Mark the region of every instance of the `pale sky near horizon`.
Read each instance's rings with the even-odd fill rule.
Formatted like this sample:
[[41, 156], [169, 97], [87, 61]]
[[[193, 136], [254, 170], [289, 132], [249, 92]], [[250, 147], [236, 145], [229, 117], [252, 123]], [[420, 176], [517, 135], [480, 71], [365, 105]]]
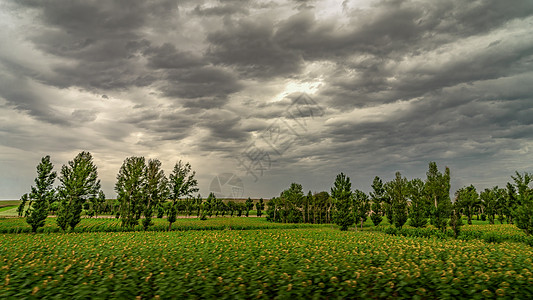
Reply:
[[0, 199], [16, 199], [29, 190], [36, 175], [35, 168], [42, 156], [50, 155], [57, 171], [82, 150], [92, 152], [107, 197], [114, 197], [115, 177], [124, 159], [130, 155], [161, 159], [167, 176], [178, 159], [189, 162], [197, 173], [201, 195], [207, 196], [216, 175], [230, 173], [239, 197], [275, 197], [293, 181], [302, 184], [305, 191], [329, 191], [337, 173], [343, 172], [351, 177], [353, 187], [368, 192], [374, 175], [388, 182], [397, 170], [409, 179], [424, 178], [430, 161], [436, 161], [440, 170], [449, 165], [452, 176], [452, 191], [472, 183], [479, 189], [507, 183], [515, 171], [533, 172], [533, 1], [467, 1], [463, 0], [421, 1], [302, 1], [70, 1], [0, 1]]

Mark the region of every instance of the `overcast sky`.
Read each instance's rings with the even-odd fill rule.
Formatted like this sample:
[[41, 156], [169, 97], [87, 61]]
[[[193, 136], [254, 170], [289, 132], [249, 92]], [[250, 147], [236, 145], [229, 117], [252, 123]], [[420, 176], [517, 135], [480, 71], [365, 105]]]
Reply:
[[409, 178], [425, 178], [428, 162], [435, 161], [441, 170], [449, 165], [452, 176], [452, 191], [472, 183], [479, 189], [507, 183], [515, 170], [533, 172], [533, 1], [447, 1], [129, 1], [0, 1], [0, 199], [16, 199], [29, 190], [36, 175], [35, 168], [42, 156], [50, 155], [57, 171], [83, 149], [92, 153], [107, 197], [114, 197], [115, 177], [124, 159], [130, 155], [161, 159], [167, 176], [178, 159], [189, 162], [197, 173], [201, 195], [207, 196], [214, 176], [230, 172], [243, 181], [244, 197], [275, 197], [292, 182], [301, 183], [305, 191], [329, 190], [337, 173], [343, 172], [352, 178], [352, 186], [368, 192], [374, 175], [390, 181], [397, 170]]

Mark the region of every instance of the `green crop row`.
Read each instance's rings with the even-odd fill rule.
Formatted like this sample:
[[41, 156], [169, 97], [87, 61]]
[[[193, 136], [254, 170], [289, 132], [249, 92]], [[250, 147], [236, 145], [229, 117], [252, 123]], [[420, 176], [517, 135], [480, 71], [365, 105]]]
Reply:
[[[533, 246], [533, 236], [528, 236], [514, 225], [506, 224], [502, 224], [498, 225], [473, 225], [463, 226], [457, 238], [463, 240], [469, 240], [478, 239], [486, 242], [495, 243], [500, 243], [505, 241], [512, 242], [518, 242]], [[449, 239], [454, 237], [454, 232], [450, 229], [448, 229], [444, 232], [430, 226], [423, 228], [415, 228], [407, 226], [401, 229], [389, 226], [379, 226], [374, 229], [388, 234], [415, 237], [419, 237], [445, 239]]]
[[[298, 228], [313, 228], [327, 226], [329, 225], [301, 224], [285, 224], [268, 222], [264, 218], [226, 217], [220, 217], [218, 218], [209, 218], [206, 220], [200, 220], [196, 218], [188, 218], [178, 219], [172, 226], [172, 230], [182, 231], [189, 230], [242, 230], [265, 229], [276, 229], [283, 228], [287, 229]], [[112, 218], [84, 218], [73, 232], [119, 232], [142, 231], [144, 230], [140, 224], [132, 228], [126, 228], [121, 226], [120, 220]], [[31, 232], [31, 228], [26, 222], [24, 218], [0, 218], [0, 233], [27, 233]], [[37, 230], [38, 233], [50, 233], [63, 232], [57, 225], [55, 218], [47, 218], [45, 226]], [[168, 231], [168, 223], [166, 219], [154, 219], [154, 224], [148, 228], [148, 231]]]
[[476, 299], [500, 297], [530, 299], [533, 295], [533, 248], [517, 243], [490, 244], [479, 241], [424, 239], [388, 235], [380, 232], [362, 231], [342, 232], [328, 228], [276, 230], [102, 233], [35, 234], [0, 235], [0, 298], [42, 298], [59, 299], [104, 298], [108, 299], [159, 298], [285, 299], [296, 298], [392, 298], [443, 299], [466, 298]]

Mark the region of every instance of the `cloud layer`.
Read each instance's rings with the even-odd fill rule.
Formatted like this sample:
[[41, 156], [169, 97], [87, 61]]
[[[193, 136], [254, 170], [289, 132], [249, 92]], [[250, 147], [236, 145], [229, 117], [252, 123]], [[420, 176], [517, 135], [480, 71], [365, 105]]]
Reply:
[[[531, 172], [533, 119], [533, 2], [523, 0], [510, 5], [502, 1], [318, 1], [92, 1], [28, 1], [0, 1], [0, 112], [0, 199], [16, 199], [31, 186], [40, 157], [50, 154], [58, 169], [82, 150], [89, 150], [95, 158], [106, 194], [113, 196], [114, 179], [124, 157], [137, 155], [161, 159], [168, 174], [176, 160], [190, 161], [198, 175], [202, 194], [208, 195], [211, 178], [220, 173], [234, 173], [243, 179], [246, 197], [273, 197], [292, 182], [301, 182], [308, 191], [328, 190], [337, 172], [347, 172], [356, 187], [368, 191], [374, 175], [389, 180], [397, 169], [407, 176], [424, 178], [429, 160], [452, 169], [453, 190], [472, 182], [480, 188], [505, 184], [515, 170]], [[298, 98], [306, 92], [311, 98]]]

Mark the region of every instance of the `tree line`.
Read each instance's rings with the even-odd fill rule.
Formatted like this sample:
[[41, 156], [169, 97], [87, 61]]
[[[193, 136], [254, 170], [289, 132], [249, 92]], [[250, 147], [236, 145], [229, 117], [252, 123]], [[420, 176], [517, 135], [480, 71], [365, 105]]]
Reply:
[[267, 204], [267, 219], [274, 222], [304, 223], [326, 223], [333, 222], [339, 225], [342, 231], [355, 224], [361, 226], [369, 218], [376, 227], [386, 218], [388, 222], [398, 228], [402, 228], [406, 224], [415, 227], [424, 227], [430, 224], [443, 231], [451, 226], [457, 236], [462, 225], [462, 216], [466, 216], [468, 223], [472, 225], [472, 215], [483, 218], [488, 218], [490, 224], [494, 224], [496, 216], [501, 223], [505, 221], [522, 229], [529, 235], [533, 232], [533, 191], [529, 186], [533, 176], [527, 173], [512, 175], [513, 183], [507, 183], [506, 188], [493, 187], [478, 194], [472, 185], [458, 189], [452, 202], [450, 195], [450, 171], [447, 166], [442, 173], [435, 162], [430, 162], [425, 180], [418, 178], [409, 180], [397, 171], [393, 180], [384, 183], [377, 175], [373, 180], [371, 193], [367, 194], [358, 189], [352, 190], [350, 178], [342, 173], [338, 174], [329, 193], [325, 191], [313, 194], [309, 191], [306, 196], [300, 184], [292, 183], [289, 188], [281, 192], [279, 197], [272, 198]]
[[[117, 174], [115, 188], [117, 199], [110, 204], [102, 190], [96, 166], [90, 153], [85, 151], [78, 154], [73, 160], [62, 166], [59, 177], [50, 160], [50, 156], [43, 157], [37, 167], [37, 174], [30, 192], [23, 195], [18, 210], [19, 216], [24, 216], [34, 232], [44, 225], [49, 212], [57, 213], [56, 223], [63, 230], [74, 229], [81, 220], [83, 209], [87, 210], [87, 215], [92, 216], [103, 213], [111, 213], [121, 220], [121, 226], [131, 228], [141, 223], [145, 230], [152, 225], [154, 215], [161, 218], [166, 214], [170, 230], [179, 213], [190, 215], [195, 213], [200, 218], [204, 219], [213, 215], [248, 216], [254, 205], [260, 217], [266, 205], [262, 198], [255, 204], [249, 197], [244, 204], [231, 201], [226, 203], [212, 193], [204, 200], [200, 194], [193, 196], [198, 191], [196, 175], [190, 164], [179, 161], [175, 164], [172, 172], [167, 178], [159, 160], [133, 156], [125, 159]], [[54, 189], [55, 178], [59, 178], [60, 185]]]

